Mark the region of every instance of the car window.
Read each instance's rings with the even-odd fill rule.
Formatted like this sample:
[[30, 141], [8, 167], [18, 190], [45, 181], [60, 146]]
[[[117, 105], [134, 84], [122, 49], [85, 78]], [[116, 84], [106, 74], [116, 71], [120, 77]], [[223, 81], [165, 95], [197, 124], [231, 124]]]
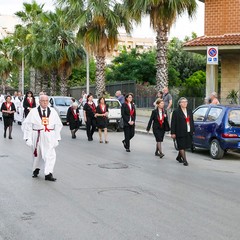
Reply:
[[107, 104], [109, 108], [114, 109], [120, 109], [121, 107], [118, 101], [106, 101], [106, 105]]
[[194, 121], [203, 121], [205, 117], [206, 113], [208, 109], [208, 107], [202, 107], [198, 109], [194, 112], [193, 117]]
[[58, 106], [69, 106], [73, 103], [72, 102], [71, 98], [55, 98], [55, 105]]
[[211, 108], [209, 112], [207, 117], [207, 121], [216, 121], [220, 115], [222, 111], [222, 110], [221, 108], [217, 108], [213, 107], [214, 108]]
[[240, 110], [238, 109], [234, 110], [231, 110], [229, 113], [228, 117], [228, 121], [231, 126], [240, 126]]

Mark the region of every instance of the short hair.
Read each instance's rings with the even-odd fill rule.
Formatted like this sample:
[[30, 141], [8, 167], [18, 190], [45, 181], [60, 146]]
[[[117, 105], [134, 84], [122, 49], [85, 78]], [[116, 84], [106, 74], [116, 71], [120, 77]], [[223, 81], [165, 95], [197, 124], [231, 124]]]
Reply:
[[212, 92], [211, 95], [217, 97], [217, 93], [216, 92]]
[[183, 97], [181, 97], [178, 101], [178, 105], [180, 105], [180, 104], [183, 100], [188, 101], [187, 98]]
[[78, 107], [78, 103], [77, 102], [73, 102], [72, 105], [73, 106], [74, 106]]
[[47, 97], [48, 101], [49, 100], [48, 96], [44, 94], [45, 95], [40, 95], [39, 97], [39, 101], [41, 101], [43, 97]]
[[158, 98], [155, 103], [157, 104], [155, 105], [158, 105], [162, 102], [164, 102], [164, 100], [159, 98]]
[[9, 96], [11, 100], [12, 98], [12, 96], [8, 94], [8, 95], [5, 96], [5, 99], [6, 101]]
[[90, 96], [91, 97], [92, 96], [93, 98], [93, 94], [91, 93], [90, 92], [87, 96], [87, 102]]

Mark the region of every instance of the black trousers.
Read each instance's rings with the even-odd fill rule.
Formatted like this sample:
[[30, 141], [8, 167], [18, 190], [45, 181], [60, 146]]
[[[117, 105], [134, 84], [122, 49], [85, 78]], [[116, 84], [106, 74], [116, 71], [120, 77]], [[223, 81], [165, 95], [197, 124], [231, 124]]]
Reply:
[[86, 129], [88, 140], [91, 140], [93, 137], [93, 135], [96, 129], [96, 118], [87, 118], [86, 127]]
[[130, 140], [134, 137], [135, 133], [135, 125], [131, 125], [127, 126], [124, 126], [124, 135], [125, 139], [126, 149], [130, 149]]

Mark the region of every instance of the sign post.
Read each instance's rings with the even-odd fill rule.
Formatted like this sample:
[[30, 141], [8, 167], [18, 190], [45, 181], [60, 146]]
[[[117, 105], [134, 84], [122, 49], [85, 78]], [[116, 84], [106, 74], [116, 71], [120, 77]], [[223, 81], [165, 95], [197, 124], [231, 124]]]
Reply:
[[215, 77], [214, 68], [215, 68], [214, 65], [218, 65], [219, 58], [218, 57], [218, 47], [214, 46], [208, 46], [207, 49], [207, 64], [210, 65], [210, 92], [211, 92], [215, 91], [215, 80], [214, 75]]

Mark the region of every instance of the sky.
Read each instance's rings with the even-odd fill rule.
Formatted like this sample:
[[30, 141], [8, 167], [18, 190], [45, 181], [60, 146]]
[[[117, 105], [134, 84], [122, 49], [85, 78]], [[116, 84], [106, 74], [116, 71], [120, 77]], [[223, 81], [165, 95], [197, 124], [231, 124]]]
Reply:
[[[187, 15], [183, 15], [182, 17], [178, 18], [176, 22], [171, 29], [170, 33], [169, 38], [176, 37], [183, 40], [187, 36], [191, 36], [192, 32], [195, 32], [199, 36], [204, 35], [204, 4], [198, 1], [198, 9], [196, 15], [193, 19], [189, 19]], [[31, 0], [1, 0], [0, 7], [0, 15], [13, 15], [14, 13], [23, 9], [23, 2], [27, 2], [31, 3]], [[132, 35], [133, 37], [154, 38], [156, 34], [152, 30], [150, 26], [149, 20], [148, 18], [144, 18], [140, 26], [135, 26]], [[44, 10], [54, 10], [54, 4], [55, 0], [36, 0], [37, 3], [42, 4], [44, 3]], [[0, 24], [1, 27], [1, 21]]]

